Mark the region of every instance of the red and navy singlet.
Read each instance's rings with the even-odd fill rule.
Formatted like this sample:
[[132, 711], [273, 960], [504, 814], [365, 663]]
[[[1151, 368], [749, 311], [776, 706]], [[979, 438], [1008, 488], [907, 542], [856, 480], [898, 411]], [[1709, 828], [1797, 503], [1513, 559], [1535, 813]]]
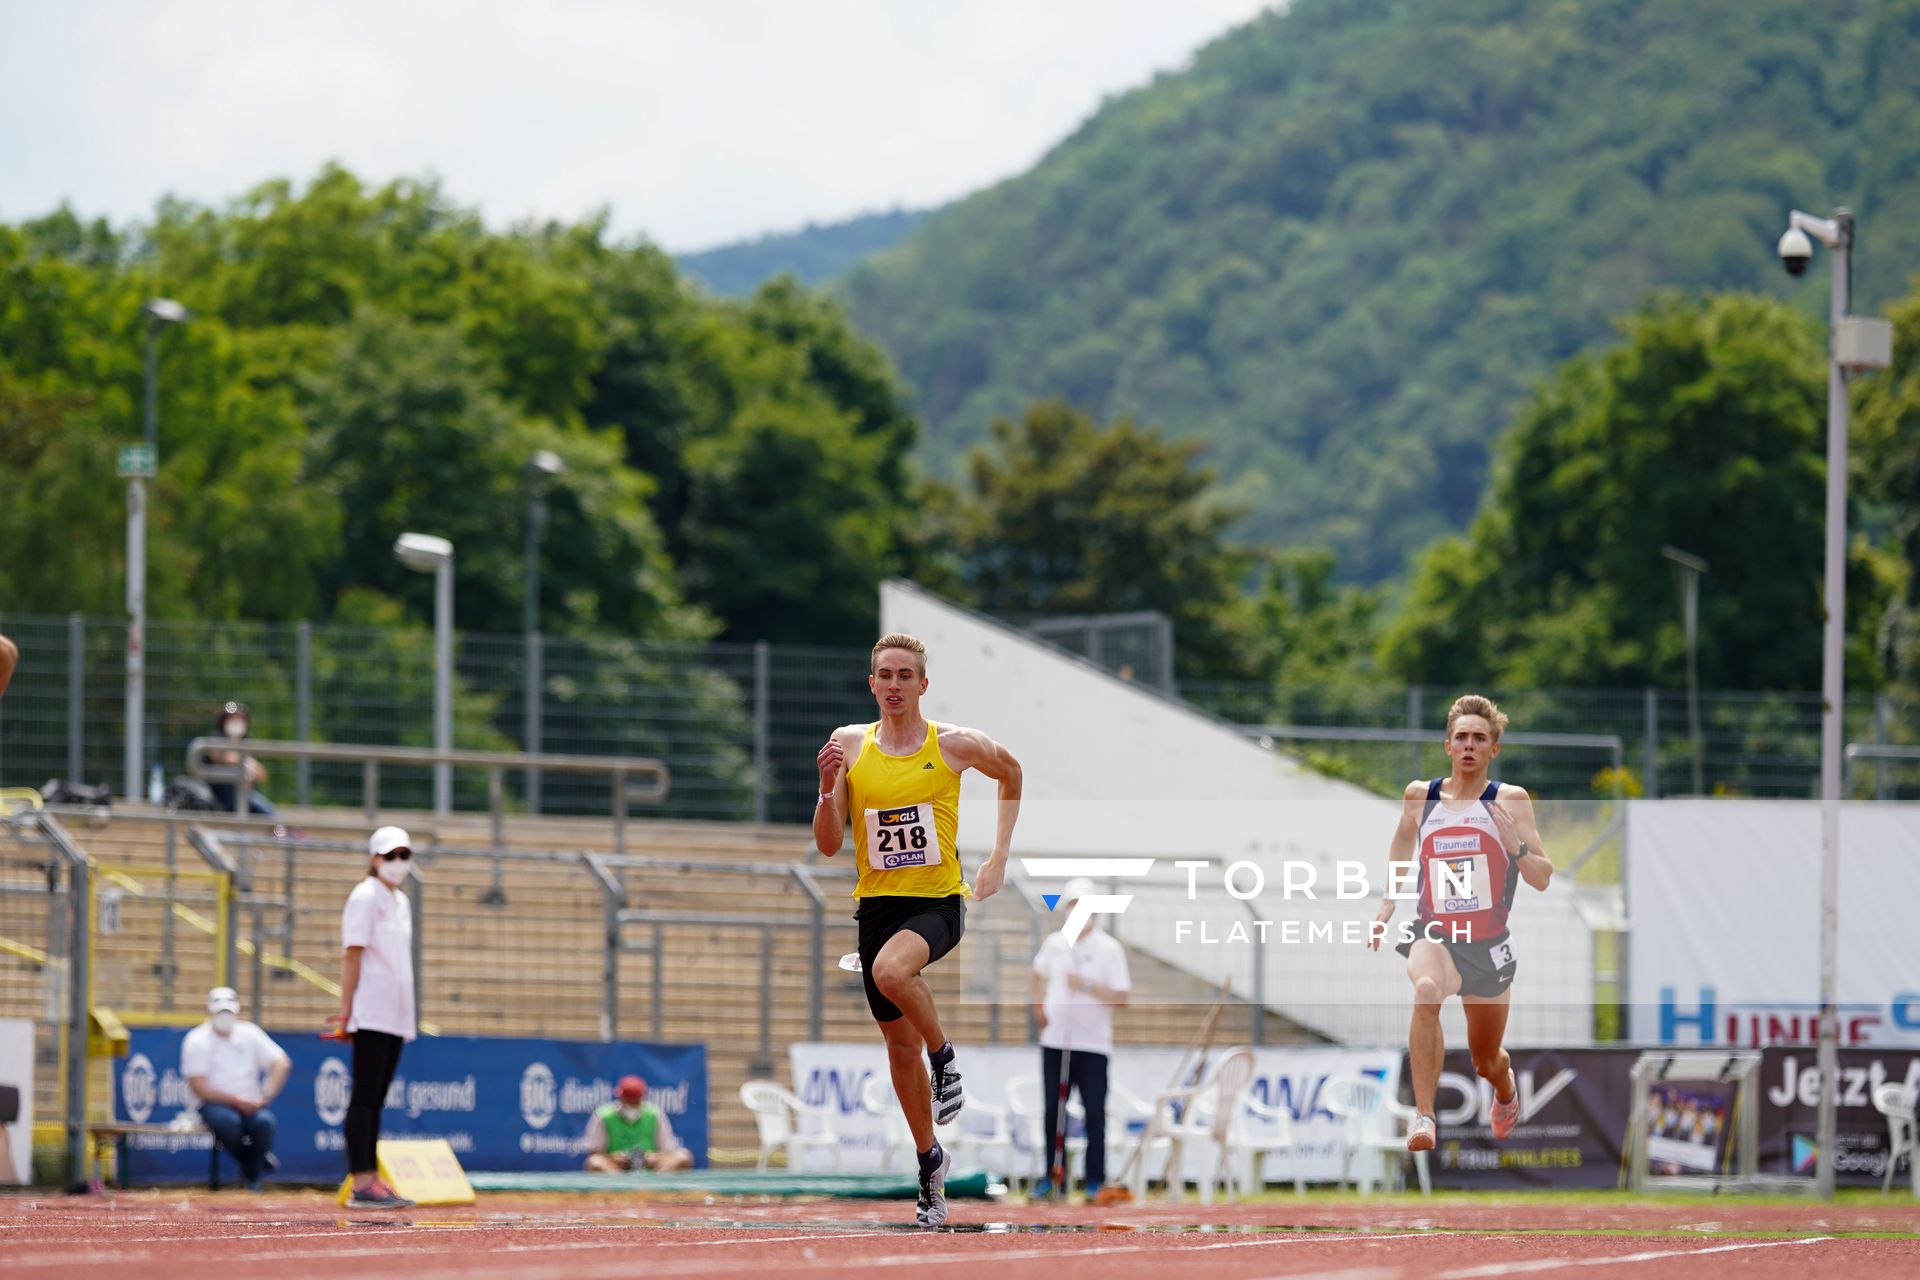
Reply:
[[[1460, 811], [1449, 810], [1441, 800], [1442, 778], [1430, 782], [1419, 832], [1418, 923], [1424, 935], [1430, 922], [1439, 924], [1432, 937], [1488, 944], [1504, 936], [1519, 877], [1518, 863], [1506, 852], [1490, 811], [1501, 784], [1490, 781], [1481, 795]], [[1455, 925], [1467, 926], [1457, 935]]]

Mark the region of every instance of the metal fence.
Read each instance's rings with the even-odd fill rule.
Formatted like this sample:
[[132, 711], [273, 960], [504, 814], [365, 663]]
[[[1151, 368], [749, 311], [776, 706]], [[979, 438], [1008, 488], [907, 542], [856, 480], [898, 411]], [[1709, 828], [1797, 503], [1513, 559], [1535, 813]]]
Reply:
[[[455, 745], [460, 748], [657, 757], [673, 770], [673, 795], [644, 816], [801, 822], [813, 809], [815, 749], [831, 726], [871, 718], [866, 651], [762, 644], [673, 645], [546, 638], [540, 646], [539, 742], [528, 741], [527, 640], [519, 636], [462, 634], [455, 645]], [[432, 736], [433, 645], [428, 630], [161, 621], [149, 623], [145, 760], [177, 773], [189, 739], [213, 731], [215, 711], [229, 698], [250, 704], [255, 737], [293, 741], [428, 746]], [[1656, 796], [1694, 793], [1800, 797], [1818, 794], [1820, 698], [1813, 693], [1702, 692], [1700, 736], [1691, 735], [1685, 691], [1676, 689], [1495, 689], [1519, 732], [1617, 736], [1626, 743], [1627, 791]], [[100, 783], [123, 777], [124, 622], [76, 617], [6, 616], [0, 624], [22, 647], [22, 663], [0, 711], [0, 785], [37, 785], [53, 777]], [[1235, 724], [1417, 729], [1438, 742], [1455, 688], [1327, 689], [1186, 680], [1179, 689], [1186, 701]], [[1291, 745], [1319, 766], [1385, 792], [1440, 767], [1438, 752], [1423, 744], [1299, 742]], [[1562, 796], [1613, 794], [1609, 755], [1515, 745], [1501, 756], [1500, 771]], [[278, 768], [261, 790], [276, 801], [352, 805], [362, 784], [357, 766], [314, 762]], [[1845, 738], [1877, 747], [1920, 743], [1920, 712], [1883, 697], [1856, 695], [1847, 701]], [[1850, 775], [1855, 798], [1920, 798], [1920, 759], [1861, 756]], [[538, 788], [540, 813], [604, 814], [604, 788], [596, 781], [551, 776]], [[431, 768], [394, 768], [381, 785], [395, 808], [429, 808]], [[456, 778], [455, 808], [486, 808], [486, 778]], [[508, 803], [528, 810], [527, 778], [513, 777]]]
[[[1588, 752], [1516, 742], [1495, 762], [1494, 775], [1521, 778], [1542, 792], [1567, 798], [1611, 795], [1620, 781], [1627, 793], [1655, 797], [1693, 794], [1815, 798], [1819, 788], [1821, 696], [1816, 693], [1700, 692], [1700, 737], [1691, 735], [1685, 689], [1484, 689], [1510, 717], [1516, 734], [1589, 735], [1597, 741]], [[1414, 743], [1325, 742], [1302, 739], [1296, 746], [1315, 764], [1379, 790], [1396, 793], [1409, 777], [1434, 776], [1446, 768], [1438, 748], [1450, 702], [1464, 690], [1422, 687], [1366, 690], [1270, 689], [1242, 684], [1188, 680], [1180, 685], [1187, 701], [1234, 724], [1404, 729], [1423, 735]], [[1920, 715], [1885, 696], [1858, 694], [1847, 699], [1843, 737], [1850, 742], [1878, 746], [1913, 743], [1920, 738]], [[1861, 752], [1850, 769], [1850, 794], [1857, 799], [1920, 799], [1920, 759]], [[1610, 750], [1598, 742], [1610, 736], [1623, 740], [1628, 780], [1610, 776]]]

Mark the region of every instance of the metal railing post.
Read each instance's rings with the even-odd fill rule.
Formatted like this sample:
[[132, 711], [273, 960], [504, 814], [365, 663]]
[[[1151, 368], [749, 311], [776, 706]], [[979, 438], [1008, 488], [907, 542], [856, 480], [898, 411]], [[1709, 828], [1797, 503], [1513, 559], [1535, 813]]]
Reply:
[[[542, 717], [543, 683], [543, 638], [539, 630], [529, 630], [526, 635], [526, 681], [525, 750], [538, 754], [542, 749], [543, 736]], [[529, 768], [526, 772], [526, 793], [528, 813], [540, 814], [542, 778], [538, 768]]]
[[504, 792], [503, 771], [499, 766], [488, 769], [488, 780], [491, 838], [494, 850], [491, 885], [477, 900], [483, 905], [494, 906], [504, 905], [507, 901], [503, 885], [503, 860], [501, 853], [505, 846], [504, 831]]
[[67, 1005], [63, 1061], [65, 1069], [65, 1116], [69, 1186], [84, 1180], [88, 1168], [86, 1123], [88, 1038], [90, 1029], [91, 892], [90, 871], [86, 860], [56, 818], [43, 812], [34, 821], [56, 855], [49, 867], [50, 888], [56, 881], [59, 863], [67, 869], [68, 897]]
[[791, 874], [810, 899], [809, 930], [810, 963], [809, 968], [809, 1036], [816, 1043], [823, 1039], [825, 950], [824, 943], [824, 895], [805, 867], [797, 864], [791, 867]]
[[622, 855], [626, 854], [626, 835], [627, 775], [624, 770], [615, 770], [612, 776], [613, 793], [612, 800], [612, 816], [615, 854]]
[[[1888, 742], [1889, 721], [1891, 714], [1891, 701], [1887, 694], [1876, 695], [1875, 706], [1875, 745], [1885, 747]], [[1875, 759], [1875, 799], [1883, 801], [1888, 799], [1888, 773], [1885, 757]]]
[[760, 1001], [759, 1016], [759, 1048], [757, 1056], [749, 1065], [749, 1072], [760, 1077], [770, 1076], [773, 1070], [771, 1050], [771, 1005], [773, 997], [773, 936], [771, 927], [762, 924], [760, 929], [761, 941]]
[[166, 909], [162, 917], [161, 1008], [171, 1012], [174, 1003], [176, 963], [174, 907], [177, 900], [178, 885], [177, 874], [177, 820], [170, 818], [165, 823], [164, 851], [167, 872]]
[[598, 855], [587, 854], [583, 860], [588, 870], [595, 878], [602, 892], [603, 908], [603, 979], [601, 1037], [605, 1042], [618, 1038], [618, 996], [620, 972], [619, 958], [622, 928], [619, 913], [624, 904], [624, 890]]
[[364, 815], [370, 825], [377, 819], [379, 791], [379, 765], [376, 759], [368, 758], [363, 761], [362, 774], [363, 795], [362, 800]]
[[757, 641], [754, 646], [754, 819], [757, 824], [767, 823], [771, 783], [769, 756], [770, 712], [770, 645], [765, 641]]
[[1254, 965], [1251, 984], [1252, 998], [1252, 1022], [1250, 1028], [1250, 1043], [1256, 1047], [1264, 1045], [1266, 1017], [1266, 982], [1265, 959], [1266, 943], [1258, 910], [1252, 900], [1247, 900], [1244, 904], [1252, 921], [1252, 956]]
[[85, 676], [85, 621], [80, 613], [71, 613], [68, 622], [67, 777], [76, 784], [83, 784], [85, 728], [84, 698]]
[[[311, 741], [312, 622], [303, 619], [296, 625], [296, 740], [304, 744]], [[296, 765], [296, 802], [304, 807], [310, 803], [311, 779], [311, 761], [302, 759]]]
[[656, 921], [652, 928], [652, 961], [650, 979], [651, 992], [650, 1035], [656, 1042], [663, 1038], [664, 1016], [664, 977], [663, 970], [664, 948], [664, 934], [663, 925]]
[[1658, 735], [1658, 697], [1656, 688], [1648, 687], [1644, 691], [1644, 768], [1643, 793], [1648, 799], [1659, 798]]
[[237, 905], [233, 891], [237, 876], [233, 860], [229, 858], [217, 835], [198, 826], [188, 828], [188, 841], [214, 871], [224, 877], [227, 889], [221, 897], [219, 910], [221, 935], [224, 940], [221, 960], [220, 985], [234, 985], [235, 962], [237, 953], [236, 925]]

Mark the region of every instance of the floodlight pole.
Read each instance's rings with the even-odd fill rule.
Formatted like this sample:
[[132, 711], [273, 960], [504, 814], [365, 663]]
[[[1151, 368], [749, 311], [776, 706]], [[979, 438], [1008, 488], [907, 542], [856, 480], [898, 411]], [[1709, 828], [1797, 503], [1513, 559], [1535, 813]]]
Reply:
[[143, 417], [144, 461], [121, 471], [127, 479], [127, 528], [125, 597], [127, 614], [124, 685], [123, 793], [129, 803], [143, 796], [146, 625], [146, 541], [147, 506], [146, 481], [157, 459], [157, 341], [160, 330], [168, 324], [183, 324], [191, 317], [184, 306], [168, 298], [153, 298], [141, 307], [147, 322], [145, 329]]
[[1822, 828], [1818, 1064], [1821, 1085], [1817, 1116], [1817, 1193], [1826, 1200], [1835, 1195], [1836, 1102], [1839, 1083], [1837, 1029], [1837, 907], [1839, 875], [1840, 795], [1843, 747], [1846, 505], [1849, 421], [1845, 371], [1837, 344], [1850, 304], [1850, 253], [1854, 222], [1850, 211], [1840, 208], [1831, 220], [1813, 218], [1793, 210], [1789, 224], [1823, 240], [1832, 251], [1831, 338], [1828, 401], [1822, 672], [1821, 795]]

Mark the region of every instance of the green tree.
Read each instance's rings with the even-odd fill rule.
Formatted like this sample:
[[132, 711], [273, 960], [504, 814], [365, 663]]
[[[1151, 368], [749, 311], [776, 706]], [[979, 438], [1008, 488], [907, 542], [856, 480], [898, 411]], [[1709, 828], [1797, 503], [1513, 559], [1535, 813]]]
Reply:
[[[1700, 300], [1666, 295], [1625, 321], [1623, 345], [1570, 360], [1522, 412], [1503, 448], [1492, 491], [1466, 536], [1441, 540], [1425, 553], [1410, 585], [1408, 603], [1385, 637], [1385, 665], [1407, 682], [1516, 687], [1677, 684], [1684, 676], [1684, 643], [1672, 570], [1660, 548], [1673, 544], [1711, 563], [1700, 596], [1699, 677], [1705, 687], [1790, 690], [1818, 687], [1823, 520], [1824, 356], [1812, 323], [1774, 302], [1732, 294]], [[1883, 565], [1857, 554], [1850, 578], [1854, 635], [1866, 635], [1888, 599]], [[1849, 648], [1849, 681], [1870, 688], [1880, 675], [1869, 644]]]
[[999, 418], [991, 427], [991, 444], [970, 454], [967, 484], [956, 504], [959, 577], [968, 598], [989, 613], [1017, 618], [1142, 610], [1156, 610], [1173, 620], [1179, 674], [1222, 678], [1249, 677], [1259, 669], [1241, 589], [1256, 566], [1257, 556], [1230, 544], [1224, 534], [1239, 513], [1219, 500], [1212, 471], [1198, 465], [1199, 445], [1169, 442], [1156, 430], [1123, 420], [1104, 427], [1060, 400], [1034, 404], [1018, 422]]
[[1856, 383], [1851, 486], [1862, 502], [1865, 530], [1881, 553], [1894, 599], [1871, 638], [1875, 655], [1889, 673], [1893, 692], [1899, 699], [1908, 739], [1920, 714], [1920, 277], [1914, 279], [1914, 292], [1888, 309], [1895, 328], [1893, 368]]

